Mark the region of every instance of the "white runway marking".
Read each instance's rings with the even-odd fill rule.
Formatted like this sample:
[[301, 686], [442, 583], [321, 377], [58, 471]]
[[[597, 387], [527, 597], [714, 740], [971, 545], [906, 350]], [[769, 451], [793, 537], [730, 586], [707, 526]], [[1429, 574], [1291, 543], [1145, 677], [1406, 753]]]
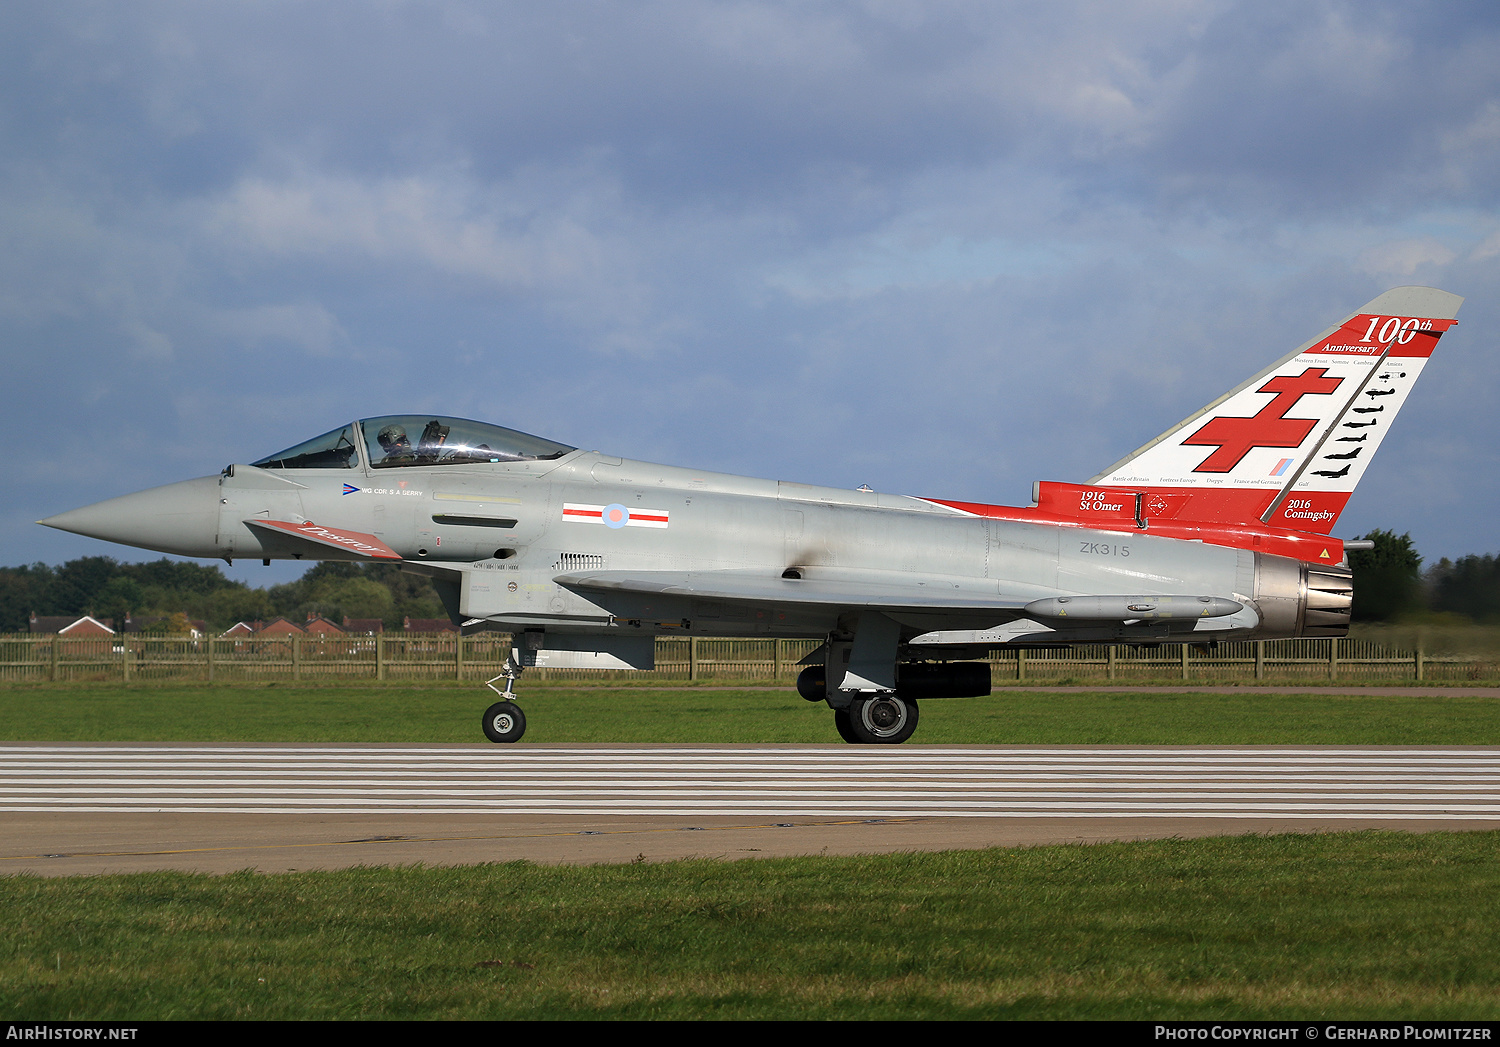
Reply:
[[502, 813], [511, 814], [1054, 818], [1167, 817], [1333, 819], [1500, 820], [1500, 749], [1084, 749], [796, 748], [332, 747], [0, 746], [0, 811], [267, 813]]

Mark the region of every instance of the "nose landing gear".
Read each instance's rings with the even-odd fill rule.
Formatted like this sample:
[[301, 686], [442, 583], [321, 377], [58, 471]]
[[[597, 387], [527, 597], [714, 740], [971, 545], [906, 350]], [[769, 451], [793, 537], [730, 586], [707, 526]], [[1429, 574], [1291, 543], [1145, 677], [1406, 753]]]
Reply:
[[[512, 656], [508, 656], [501, 674], [486, 682], [487, 686], [498, 694], [502, 700], [488, 707], [482, 716], [482, 728], [486, 737], [493, 743], [512, 743], [520, 740], [526, 729], [525, 715], [515, 702], [514, 683], [524, 668], [517, 663]], [[495, 684], [500, 679], [505, 679], [505, 687], [503, 691]]]

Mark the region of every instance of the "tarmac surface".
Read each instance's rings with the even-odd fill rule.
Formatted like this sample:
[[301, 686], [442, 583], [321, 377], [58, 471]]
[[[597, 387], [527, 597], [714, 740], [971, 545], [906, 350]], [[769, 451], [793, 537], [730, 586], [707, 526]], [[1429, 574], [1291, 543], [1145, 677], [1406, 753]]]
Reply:
[[0, 743], [0, 873], [56, 875], [172, 869], [216, 873], [248, 869], [271, 872], [369, 865], [451, 865], [524, 860], [548, 864], [960, 849], [1250, 833], [1500, 828], [1500, 747], [1140, 747], [639, 745], [617, 746], [42, 744]]

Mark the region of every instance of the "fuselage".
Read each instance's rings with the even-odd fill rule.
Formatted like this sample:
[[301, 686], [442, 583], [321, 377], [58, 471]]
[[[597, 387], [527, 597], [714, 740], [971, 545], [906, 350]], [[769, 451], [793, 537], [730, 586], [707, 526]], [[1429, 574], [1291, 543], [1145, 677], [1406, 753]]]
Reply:
[[[863, 490], [854, 491], [683, 469], [572, 449], [544, 459], [380, 464], [352, 425], [352, 446], [334, 466], [236, 465], [221, 474], [147, 491], [53, 517], [48, 524], [106, 539], [182, 555], [234, 559], [365, 559], [365, 550], [338, 547], [337, 536], [372, 536], [408, 569], [430, 575], [456, 621], [508, 629], [625, 629], [645, 634], [827, 636], [838, 632], [852, 608], [794, 598], [798, 584], [913, 585], [935, 595], [947, 589], [963, 597], [960, 606], [890, 612], [908, 638], [937, 643], [1138, 642], [1306, 635], [1308, 569], [1291, 558], [1131, 529], [1100, 528], [1016, 509], [1010, 519], [932, 500]], [[1123, 594], [1207, 594], [1241, 602], [1241, 612], [1194, 621], [1034, 621], [1013, 606], [1047, 598]], [[570, 586], [568, 579], [620, 571], [693, 573], [762, 579], [788, 594], [739, 599], [692, 591], [606, 592]], [[323, 533], [324, 545], [310, 548], [304, 537], [310, 527]]]

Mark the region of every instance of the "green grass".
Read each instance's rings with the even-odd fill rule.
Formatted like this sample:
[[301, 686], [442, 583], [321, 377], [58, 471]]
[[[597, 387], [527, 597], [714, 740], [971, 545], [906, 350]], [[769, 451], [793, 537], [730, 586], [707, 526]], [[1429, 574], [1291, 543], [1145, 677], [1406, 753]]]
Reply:
[[[1500, 744], [1500, 698], [1455, 689], [1441, 697], [1272, 693], [1248, 688], [1229, 694], [1179, 693], [1052, 693], [1005, 688], [986, 698], [926, 702], [921, 705], [921, 724], [912, 744]], [[63, 741], [330, 742], [479, 742], [479, 714], [493, 697], [480, 687], [448, 683], [335, 686], [146, 684], [18, 685], [0, 689], [0, 740]], [[638, 687], [535, 685], [522, 691], [529, 743], [836, 743], [827, 707], [805, 703], [787, 688], [761, 690], [657, 689]]]
[[167, 873], [62, 879], [0, 878], [0, 1011], [7, 1019], [692, 1018], [1110, 1018], [1375, 1019], [1500, 1018], [1500, 868], [1496, 833], [1410, 835], [1370, 832], [1321, 836], [1274, 836], [866, 857], [562, 867], [511, 864], [449, 869], [416, 868], [216, 877]]

